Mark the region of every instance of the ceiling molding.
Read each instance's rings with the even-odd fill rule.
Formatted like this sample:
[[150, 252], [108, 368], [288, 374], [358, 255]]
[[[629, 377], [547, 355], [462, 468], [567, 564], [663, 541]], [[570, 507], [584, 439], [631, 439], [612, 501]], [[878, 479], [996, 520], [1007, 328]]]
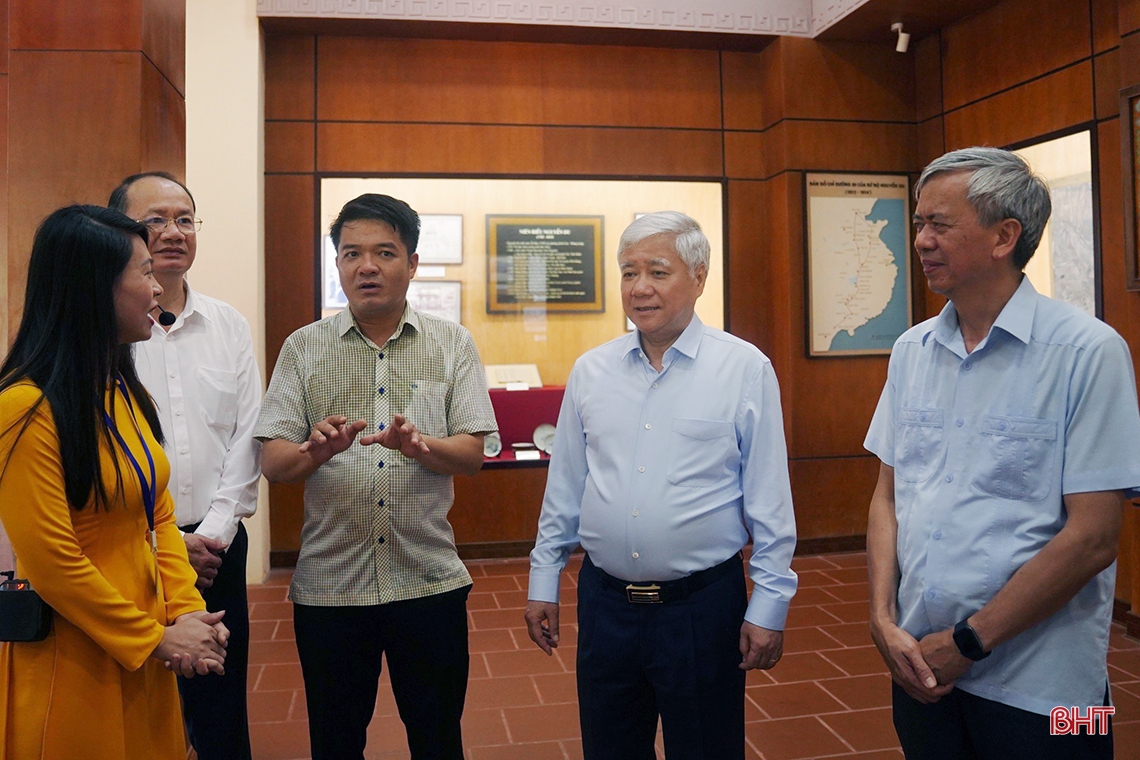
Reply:
[[[717, 0], [711, 9], [708, 0], [630, 0], [625, 2], [548, 0], [257, 0], [257, 15], [264, 18], [310, 18], [449, 22], [614, 28], [813, 37], [813, 0]], [[815, 0], [815, 2], [856, 7], [867, 0]]]
[[812, 36], [817, 36], [824, 31], [838, 22], [858, 8], [868, 3], [871, 0], [812, 0]]

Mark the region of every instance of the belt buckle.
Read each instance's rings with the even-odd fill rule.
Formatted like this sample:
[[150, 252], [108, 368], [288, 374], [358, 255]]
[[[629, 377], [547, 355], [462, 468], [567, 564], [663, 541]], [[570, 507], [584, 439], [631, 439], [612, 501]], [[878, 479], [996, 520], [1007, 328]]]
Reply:
[[655, 584], [641, 585], [629, 584], [625, 588], [628, 603], [641, 604], [658, 604], [662, 603], [660, 596], [661, 587]]

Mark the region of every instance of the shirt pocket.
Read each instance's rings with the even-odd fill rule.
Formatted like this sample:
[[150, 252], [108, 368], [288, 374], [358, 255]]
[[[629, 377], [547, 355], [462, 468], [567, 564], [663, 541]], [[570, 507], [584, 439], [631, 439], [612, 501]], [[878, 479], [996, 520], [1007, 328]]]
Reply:
[[1046, 419], [986, 415], [982, 420], [977, 472], [972, 485], [983, 493], [1000, 498], [1023, 501], [1039, 501], [1045, 498], [1051, 490], [1057, 432], [1057, 421]]
[[412, 423], [421, 433], [435, 437], [447, 437], [446, 401], [448, 388], [447, 383], [418, 379], [413, 381], [411, 398], [405, 410], [404, 417]]
[[237, 381], [237, 373], [233, 371], [203, 367], [196, 367], [195, 372], [198, 382], [198, 396], [207, 424], [221, 430], [231, 430], [235, 424], [238, 404]]
[[715, 486], [729, 480], [739, 469], [739, 450], [736, 439], [734, 423], [727, 421], [675, 418], [672, 423], [667, 481], [675, 486], [688, 487]]
[[895, 476], [904, 482], [917, 483], [927, 479], [932, 475], [941, 456], [943, 443], [943, 411], [938, 409], [901, 408], [896, 425], [895, 464]]

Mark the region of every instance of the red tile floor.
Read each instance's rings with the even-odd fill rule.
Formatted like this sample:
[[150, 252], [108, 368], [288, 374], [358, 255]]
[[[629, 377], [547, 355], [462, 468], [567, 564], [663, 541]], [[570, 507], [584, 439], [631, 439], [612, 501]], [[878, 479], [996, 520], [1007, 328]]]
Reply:
[[[750, 671], [746, 701], [748, 757], [769, 760], [808, 758], [902, 758], [890, 720], [888, 675], [869, 639], [865, 555], [861, 553], [799, 557], [793, 562], [801, 581], [789, 615], [784, 658], [773, 671]], [[467, 760], [571, 760], [581, 757], [574, 677], [576, 557], [563, 577], [562, 647], [549, 659], [529, 642], [522, 622], [527, 576], [526, 560], [488, 560], [467, 562], [475, 583], [469, 599], [471, 670], [464, 724]], [[291, 760], [309, 757], [304, 695], [286, 593], [291, 571], [274, 571], [264, 585], [250, 587], [252, 631], [249, 708], [255, 760]], [[1113, 626], [1108, 660], [1115, 704], [1116, 758], [1140, 758], [1140, 642], [1124, 636], [1119, 626]], [[386, 676], [382, 677], [377, 707], [369, 731], [367, 757], [371, 760], [409, 758], [405, 737]]]

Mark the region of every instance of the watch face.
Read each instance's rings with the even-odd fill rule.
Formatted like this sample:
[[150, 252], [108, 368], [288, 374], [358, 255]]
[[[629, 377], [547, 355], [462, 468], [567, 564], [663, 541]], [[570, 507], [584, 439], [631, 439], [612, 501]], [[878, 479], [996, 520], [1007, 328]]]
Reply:
[[975, 661], [982, 659], [990, 654], [982, 649], [981, 642], [972, 628], [967, 625], [959, 624], [955, 629], [953, 635], [953, 639], [959, 651], [963, 656]]

